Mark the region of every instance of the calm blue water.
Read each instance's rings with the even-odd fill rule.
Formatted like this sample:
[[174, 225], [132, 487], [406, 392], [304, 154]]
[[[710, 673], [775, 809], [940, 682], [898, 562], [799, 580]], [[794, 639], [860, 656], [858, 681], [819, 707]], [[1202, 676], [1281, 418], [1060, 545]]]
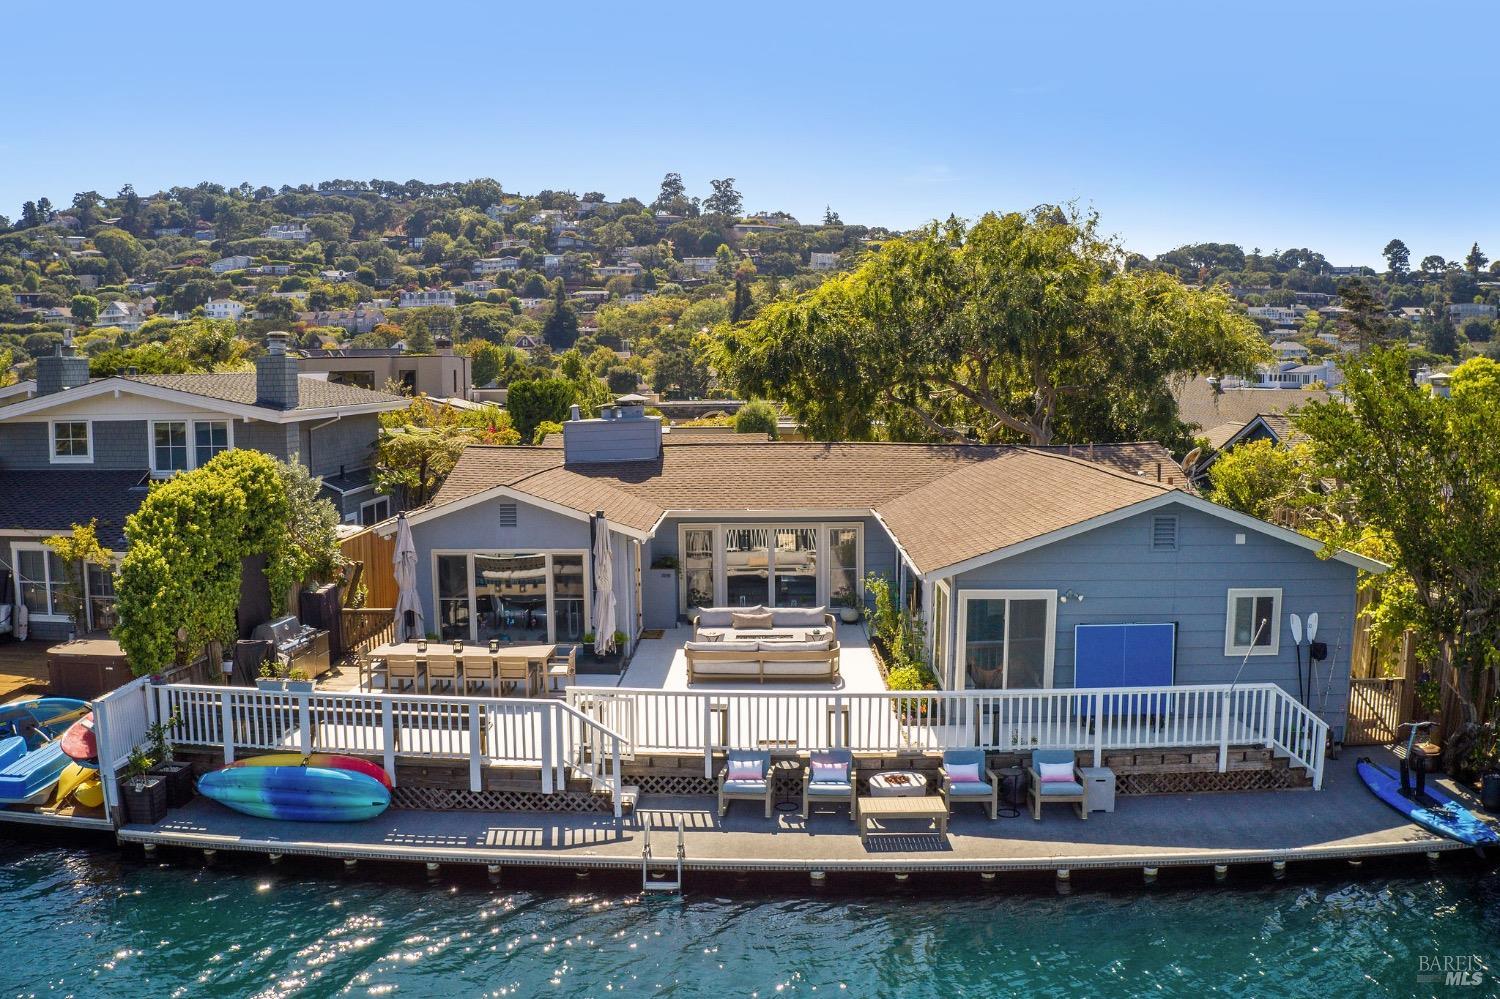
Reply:
[[805, 882], [701, 884], [684, 898], [639, 898], [622, 880], [577, 882], [559, 875], [533, 889], [538, 877], [506, 871], [506, 884], [494, 887], [480, 873], [444, 872], [431, 881], [402, 867], [370, 868], [346, 877], [333, 862], [266, 864], [262, 858], [226, 859], [209, 868], [187, 853], [160, 865], [127, 859], [112, 849], [50, 846], [45, 840], [15, 841], [0, 837], [0, 993], [11, 995], [146, 996], [573, 996], [768, 997], [790, 995], [937, 997], [1129, 995], [1329, 996], [1496, 995], [1494, 983], [1466, 988], [1419, 982], [1419, 954], [1474, 955], [1500, 969], [1500, 875], [1465, 868], [1439, 877], [1319, 881], [1213, 889], [1194, 874], [1194, 888], [1076, 892], [1071, 897], [964, 883], [964, 891], [868, 882], [862, 893], [805, 889]]

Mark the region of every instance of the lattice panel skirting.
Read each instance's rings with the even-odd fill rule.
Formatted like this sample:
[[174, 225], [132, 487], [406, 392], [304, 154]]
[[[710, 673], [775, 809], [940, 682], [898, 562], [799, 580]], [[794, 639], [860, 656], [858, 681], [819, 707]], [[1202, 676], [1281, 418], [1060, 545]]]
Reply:
[[421, 787], [398, 786], [392, 790], [392, 808], [442, 811], [459, 810], [534, 812], [611, 813], [614, 807], [608, 795], [577, 791], [562, 791], [550, 795], [537, 792], [509, 791], [478, 791]]
[[1310, 779], [1303, 771], [1283, 768], [1228, 771], [1227, 772], [1121, 773], [1117, 775], [1117, 795], [1136, 795], [1184, 793], [1201, 793], [1274, 790], [1310, 786]]
[[[676, 775], [630, 774], [626, 773], [624, 782], [639, 788], [641, 794], [687, 796], [713, 795], [718, 792], [714, 780], [697, 776]], [[779, 797], [800, 797], [802, 790], [801, 778], [777, 776], [774, 781], [776, 793]]]

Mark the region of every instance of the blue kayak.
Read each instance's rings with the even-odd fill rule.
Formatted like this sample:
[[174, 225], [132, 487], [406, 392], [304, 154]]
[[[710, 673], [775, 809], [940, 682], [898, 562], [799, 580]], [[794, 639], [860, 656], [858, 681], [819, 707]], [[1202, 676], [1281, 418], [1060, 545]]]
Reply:
[[0, 804], [36, 804], [44, 801], [58, 781], [64, 770], [73, 762], [63, 753], [60, 741], [55, 740], [34, 749], [28, 747], [27, 740], [21, 736], [11, 736], [0, 741]]
[[1357, 764], [1358, 775], [1375, 795], [1418, 825], [1430, 831], [1475, 847], [1500, 844], [1500, 834], [1471, 811], [1428, 783], [1421, 795], [1409, 797], [1402, 794], [1399, 774], [1368, 760], [1360, 760]]
[[65, 731], [90, 711], [88, 702], [71, 698], [41, 697], [0, 705], [0, 736], [20, 736], [25, 738], [29, 747], [34, 750], [63, 735]]
[[289, 766], [240, 767], [232, 766], [203, 775], [198, 784], [199, 793], [241, 813], [269, 819], [323, 822], [360, 821], [378, 816], [390, 805], [390, 792], [381, 782], [361, 772], [333, 768]]

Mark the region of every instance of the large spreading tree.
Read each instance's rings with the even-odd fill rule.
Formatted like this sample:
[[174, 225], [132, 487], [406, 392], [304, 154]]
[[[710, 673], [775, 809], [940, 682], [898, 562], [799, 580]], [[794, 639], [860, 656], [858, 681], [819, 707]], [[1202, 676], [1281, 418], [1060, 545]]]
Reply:
[[1376, 553], [1396, 565], [1398, 584], [1381, 597], [1387, 614], [1395, 613], [1419, 635], [1442, 683], [1446, 761], [1450, 767], [1493, 763], [1496, 685], [1500, 678], [1500, 435], [1500, 365], [1483, 357], [1468, 361], [1454, 372], [1449, 399], [1413, 383], [1405, 349], [1375, 350], [1345, 366], [1344, 400], [1310, 404], [1297, 418], [1322, 476], [1338, 485], [1332, 498], [1350, 511], [1326, 537], [1330, 542]]
[[713, 358], [718, 371], [746, 395], [781, 399], [812, 436], [823, 439], [891, 439], [1045, 443], [1153, 439], [1184, 443], [1187, 432], [1177, 418], [1171, 381], [1197, 373], [1246, 374], [1269, 356], [1257, 326], [1220, 289], [1194, 290], [1162, 271], [1122, 270], [1122, 248], [1098, 232], [1097, 220], [1048, 207], [1025, 214], [986, 215], [971, 227], [954, 220], [884, 244], [855, 272], [839, 275], [796, 299], [767, 306], [754, 321], [720, 335]]

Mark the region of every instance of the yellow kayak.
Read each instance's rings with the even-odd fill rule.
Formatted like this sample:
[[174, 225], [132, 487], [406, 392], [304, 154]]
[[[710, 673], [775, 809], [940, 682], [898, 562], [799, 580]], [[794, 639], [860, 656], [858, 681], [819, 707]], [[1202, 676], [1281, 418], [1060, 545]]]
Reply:
[[102, 786], [97, 768], [87, 767], [75, 763], [68, 766], [61, 774], [57, 786], [56, 803], [59, 807], [71, 797], [76, 803], [88, 807], [96, 807], [103, 802]]

